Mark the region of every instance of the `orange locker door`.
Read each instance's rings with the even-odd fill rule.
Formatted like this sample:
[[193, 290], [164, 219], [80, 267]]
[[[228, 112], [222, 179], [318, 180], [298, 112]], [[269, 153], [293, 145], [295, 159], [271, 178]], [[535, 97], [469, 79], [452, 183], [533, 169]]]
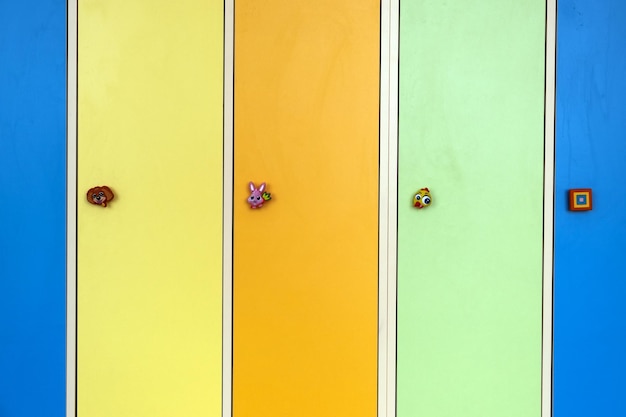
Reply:
[[[379, 120], [380, 0], [326, 0], [314, 2], [299, 0], [239, 0], [235, 3], [234, 82], [233, 389], [233, 413], [235, 417], [339, 416], [374, 417], [377, 412], [378, 199]], [[262, 208], [251, 209], [247, 202], [249, 181], [258, 185], [265, 181], [272, 198]]]

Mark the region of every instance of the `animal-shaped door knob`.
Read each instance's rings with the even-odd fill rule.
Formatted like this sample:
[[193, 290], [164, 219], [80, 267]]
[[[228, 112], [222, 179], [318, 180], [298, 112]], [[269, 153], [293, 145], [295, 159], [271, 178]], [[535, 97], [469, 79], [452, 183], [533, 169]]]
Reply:
[[247, 200], [247, 201], [252, 209], [261, 208], [263, 204], [271, 200], [271, 195], [269, 192], [265, 191], [266, 187], [266, 183], [262, 183], [257, 189], [253, 182], [250, 182], [249, 185], [250, 195]]
[[107, 186], [98, 186], [92, 188], [88, 190], [87, 195], [87, 201], [92, 204], [99, 205], [103, 207], [107, 207], [107, 204], [111, 202], [114, 198], [114, 195], [111, 189]]
[[427, 207], [431, 204], [432, 200], [429, 189], [427, 188], [423, 188], [416, 192], [413, 198], [413, 206], [420, 209]]

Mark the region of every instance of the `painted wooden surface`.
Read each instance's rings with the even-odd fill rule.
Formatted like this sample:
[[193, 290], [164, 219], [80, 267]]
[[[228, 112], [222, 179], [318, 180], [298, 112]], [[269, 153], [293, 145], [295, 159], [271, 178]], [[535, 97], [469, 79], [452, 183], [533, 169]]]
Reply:
[[[397, 403], [398, 417], [423, 416], [497, 417], [501, 416], [540, 417], [541, 407], [542, 234], [545, 1], [537, 0], [506, 2], [494, 0], [477, 2], [453, 1], [401, 2], [400, 31], [398, 289]], [[420, 187], [430, 187], [432, 206], [421, 210], [412, 207], [413, 196]]]
[[[235, 2], [234, 217], [234, 335], [233, 408], [235, 417], [320, 416], [375, 416], [377, 393], [377, 311], [379, 47], [379, 1], [329, 0], [315, 2], [286, 0], [257, 1], [239, 0]], [[246, 203], [249, 181], [266, 182], [274, 198], [261, 209], [251, 210]]]
[[[624, 280], [626, 237], [626, 194], [623, 189], [626, 172], [626, 109], [624, 105], [626, 62], [624, 51], [626, 36], [626, 3], [616, 0], [561, 0], [558, 5], [557, 64], [555, 242], [554, 351], [554, 417], [603, 416], [626, 416], [625, 389], [626, 353], [626, 284]], [[567, 189], [588, 187], [593, 189], [593, 210], [586, 212], [568, 212], [567, 207]]]
[[0, 227], [2, 234], [0, 241], [0, 416], [7, 417], [45, 416], [60, 417], [65, 415], [65, 108], [66, 7], [64, 1], [42, 0], [38, 1], [4, 1], [0, 3], [0, 187]]
[[[221, 407], [221, 314], [222, 168], [223, 2], [190, 0], [175, 2], [106, 0], [80, 0], [78, 10], [78, 338], [78, 416], [156, 417], [220, 415]], [[84, 195], [90, 186], [110, 185], [117, 195], [107, 208], [88, 204]]]

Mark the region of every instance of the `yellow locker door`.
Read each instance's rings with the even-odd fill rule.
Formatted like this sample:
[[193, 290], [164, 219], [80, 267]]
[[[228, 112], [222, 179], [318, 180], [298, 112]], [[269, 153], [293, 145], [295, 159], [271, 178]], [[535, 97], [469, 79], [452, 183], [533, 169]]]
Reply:
[[[376, 416], [377, 409], [378, 208], [380, 4], [378, 0], [325, 0], [312, 2], [303, 0], [236, 0], [234, 22], [234, 183], [233, 416], [238, 417], [265, 417]], [[260, 209], [251, 209], [247, 203], [249, 182], [265, 183], [273, 198]]]
[[[79, 0], [78, 5], [78, 83], [77, 382], [78, 417], [126, 417], [219, 416], [221, 407], [221, 310], [223, 18], [223, 3], [218, 0], [182, 0], [177, 2], [146, 0]], [[110, 186], [116, 197], [105, 207], [87, 203], [86, 190], [99, 185]]]

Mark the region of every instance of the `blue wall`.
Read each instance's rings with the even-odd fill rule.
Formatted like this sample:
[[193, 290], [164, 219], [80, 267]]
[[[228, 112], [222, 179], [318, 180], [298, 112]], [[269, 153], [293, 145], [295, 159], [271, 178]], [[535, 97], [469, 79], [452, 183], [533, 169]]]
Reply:
[[64, 0], [2, 0], [0, 5], [0, 214], [2, 235], [0, 241], [0, 417], [59, 417], [65, 415], [65, 198], [66, 80], [66, 6]]
[[[626, 2], [622, 0], [559, 0], [558, 5], [557, 57], [555, 242], [554, 335], [554, 417], [598, 416], [626, 416], [626, 229]], [[567, 189], [589, 187], [593, 189], [593, 210], [589, 212], [567, 212]]]

